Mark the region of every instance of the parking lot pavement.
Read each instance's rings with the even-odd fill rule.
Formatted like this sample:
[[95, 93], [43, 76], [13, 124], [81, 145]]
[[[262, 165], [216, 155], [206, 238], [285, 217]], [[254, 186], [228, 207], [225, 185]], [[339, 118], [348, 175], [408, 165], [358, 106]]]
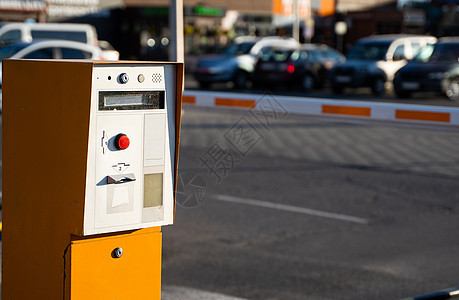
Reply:
[[243, 298], [239, 298], [221, 294], [217, 293], [209, 292], [191, 288], [176, 286], [163, 286], [162, 290], [162, 294], [161, 296], [162, 300], [181, 300], [185, 299], [190, 300], [244, 300]]
[[[179, 175], [193, 174], [202, 180], [188, 181], [182, 190], [197, 197], [205, 193], [206, 197], [193, 207], [177, 205], [175, 225], [163, 227], [163, 281], [165, 285], [185, 286], [250, 299], [344, 299], [369, 299], [376, 300], [399, 299], [431, 292], [457, 285], [458, 242], [455, 238], [458, 226], [459, 135], [457, 130], [428, 126], [362, 122], [330, 118], [287, 116], [274, 121], [267, 128], [257, 125], [257, 120], [241, 111], [216, 111], [211, 109], [185, 108], [182, 127]], [[233, 131], [240, 120], [252, 125], [252, 134], [244, 142], [256, 144], [242, 156], [229, 143], [243, 131]], [[214, 157], [216, 149], [236, 160], [234, 165], [213, 169], [203, 163]]]
[[295, 116], [287, 116], [271, 124], [269, 130], [258, 125], [257, 121], [249, 113], [239, 112], [223, 112], [207, 110], [196, 108], [188, 108], [193, 118], [189, 119], [185, 112], [184, 118], [186, 122], [182, 125], [183, 132], [191, 134], [181, 134], [181, 147], [188, 146], [206, 145], [210, 146], [221, 138], [242, 116], [259, 131], [260, 141], [250, 151], [250, 155], [261, 155], [276, 158], [283, 157], [291, 159], [306, 159], [310, 162], [318, 163], [339, 164], [366, 168], [395, 169], [405, 172], [412, 172], [433, 173], [445, 176], [459, 176], [459, 166], [456, 161], [459, 147], [459, 140], [457, 136], [457, 128], [446, 129], [429, 126], [411, 124], [407, 125], [398, 125], [376, 122], [337, 120], [317, 117]]

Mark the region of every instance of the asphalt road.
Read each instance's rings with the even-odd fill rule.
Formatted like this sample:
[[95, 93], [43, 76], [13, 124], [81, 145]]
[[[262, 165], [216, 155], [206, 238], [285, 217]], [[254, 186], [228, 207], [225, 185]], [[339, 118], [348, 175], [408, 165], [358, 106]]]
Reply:
[[435, 127], [358, 122], [335, 119], [273, 115], [264, 120], [245, 112], [215, 111], [186, 107], [182, 125], [179, 188], [175, 225], [163, 227], [163, 285], [186, 287], [248, 299], [397, 299], [422, 294], [459, 285], [459, 131]]

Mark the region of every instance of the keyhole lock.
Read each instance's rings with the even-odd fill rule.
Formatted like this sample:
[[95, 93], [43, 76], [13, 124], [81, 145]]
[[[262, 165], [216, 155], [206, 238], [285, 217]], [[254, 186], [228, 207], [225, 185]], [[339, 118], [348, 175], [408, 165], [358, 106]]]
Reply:
[[120, 247], [115, 248], [112, 252], [112, 257], [115, 258], [120, 258], [123, 254], [123, 249]]
[[119, 83], [124, 84], [125, 84], [129, 81], [129, 77], [128, 74], [124, 73], [121, 73], [118, 77]]

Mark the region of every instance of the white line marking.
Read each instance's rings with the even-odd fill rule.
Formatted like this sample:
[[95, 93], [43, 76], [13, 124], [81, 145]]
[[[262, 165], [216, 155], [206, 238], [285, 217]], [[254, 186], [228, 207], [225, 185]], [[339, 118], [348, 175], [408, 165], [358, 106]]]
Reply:
[[366, 225], [370, 222], [367, 219], [346, 215], [334, 213], [294, 206], [262, 201], [258, 200], [235, 197], [223, 195], [215, 195], [213, 196], [216, 200], [229, 202], [249, 205], [280, 210], [310, 215], [333, 219], [338, 220], [356, 223]]

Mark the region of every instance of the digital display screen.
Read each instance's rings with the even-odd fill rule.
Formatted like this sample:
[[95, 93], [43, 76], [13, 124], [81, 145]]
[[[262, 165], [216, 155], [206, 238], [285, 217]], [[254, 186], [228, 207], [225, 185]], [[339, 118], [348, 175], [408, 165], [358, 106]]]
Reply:
[[165, 91], [128, 91], [124, 92], [116, 91], [105, 91], [103, 92], [99, 92], [99, 110], [133, 110], [156, 109], [164, 109], [165, 95]]
[[135, 105], [140, 105], [145, 104], [144, 101], [145, 96], [144, 98], [142, 95], [131, 95], [133, 96], [127, 95], [115, 95], [111, 96], [105, 96], [104, 99], [104, 105], [107, 106], [114, 106]]

